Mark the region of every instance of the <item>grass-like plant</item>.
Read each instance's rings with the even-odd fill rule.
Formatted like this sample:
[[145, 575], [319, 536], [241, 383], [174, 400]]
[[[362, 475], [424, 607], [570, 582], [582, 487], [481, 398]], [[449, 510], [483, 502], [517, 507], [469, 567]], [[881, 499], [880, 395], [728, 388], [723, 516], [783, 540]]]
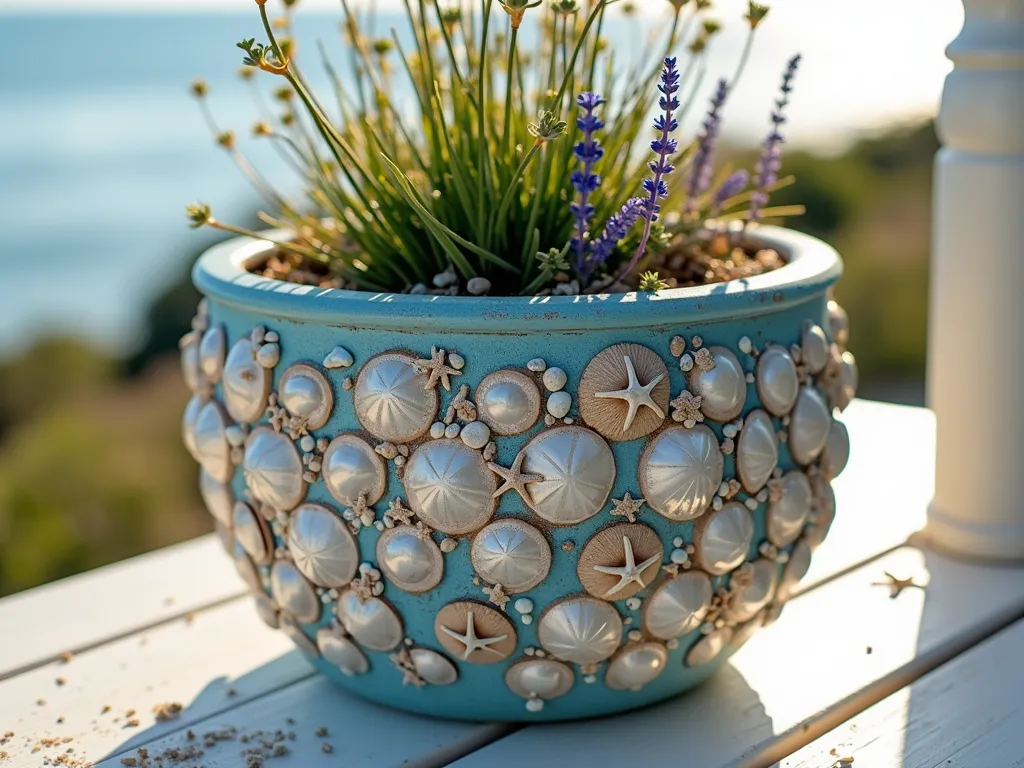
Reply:
[[[439, 0], [404, 0], [411, 34], [372, 38], [363, 33], [358, 14], [342, 0], [344, 40], [352, 61], [341, 71], [319, 50], [334, 90], [330, 105], [311, 89], [291, 34], [295, 0], [284, 0], [283, 16], [272, 20], [265, 0], [256, 0], [266, 41], [242, 40], [246, 80], [259, 73], [278, 79], [273, 93], [282, 110], [274, 122], [258, 121], [253, 135], [271, 141], [304, 181], [307, 199], [293, 203], [258, 174], [238, 149], [234, 133], [218, 129], [207, 104], [205, 83], [192, 84], [219, 144], [231, 153], [267, 200], [263, 221], [296, 233], [280, 246], [300, 259], [320, 264], [347, 286], [376, 291], [444, 291], [511, 295], [550, 292], [573, 293], [630, 287], [653, 291], [666, 284], [655, 272], [640, 273], [657, 254], [699, 236], [710, 217], [750, 221], [799, 211], [767, 208], [768, 192], [789, 180], [778, 180], [782, 115], [797, 59], [792, 60], [753, 184], [747, 171], [712, 170], [721, 111], [742, 73], [767, 6], [751, 1], [745, 16], [748, 38], [734, 73], [719, 82], [700, 136], [684, 145], [673, 135], [704, 85], [707, 52], [721, 25], [709, 16], [710, 0], [669, 0], [670, 22], [644, 60], [628, 66], [602, 36], [617, 4], [626, 15], [637, 11], [629, 1], [540, 0], [467, 0], [443, 6]], [[191, 224], [253, 234], [214, 219], [208, 204], [188, 206]], [[678, 168], [679, 187], [670, 191], [667, 178]], [[538, 43], [522, 44], [524, 28]], [[654, 113], [654, 142], [647, 124]]]

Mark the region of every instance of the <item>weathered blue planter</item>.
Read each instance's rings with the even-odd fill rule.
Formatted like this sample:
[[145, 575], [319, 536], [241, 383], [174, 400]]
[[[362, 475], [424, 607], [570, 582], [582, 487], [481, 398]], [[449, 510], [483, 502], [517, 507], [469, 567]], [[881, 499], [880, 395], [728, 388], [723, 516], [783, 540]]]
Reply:
[[708, 677], [758, 626], [773, 618], [802, 575], [835, 514], [829, 480], [844, 468], [849, 445], [844, 427], [831, 419], [853, 396], [856, 369], [846, 347], [845, 315], [826, 296], [842, 269], [836, 252], [816, 239], [762, 226], [756, 235], [790, 260], [784, 268], [746, 281], [636, 295], [528, 298], [461, 298], [325, 290], [264, 279], [243, 269], [270, 249], [266, 241], [234, 240], [210, 250], [195, 266], [194, 280], [207, 299], [181, 349], [186, 377], [195, 394], [183, 422], [186, 445], [201, 463], [203, 495], [266, 621], [287, 631], [322, 673], [358, 695], [407, 710], [469, 720], [551, 720], [596, 716], [643, 706], [686, 690]]

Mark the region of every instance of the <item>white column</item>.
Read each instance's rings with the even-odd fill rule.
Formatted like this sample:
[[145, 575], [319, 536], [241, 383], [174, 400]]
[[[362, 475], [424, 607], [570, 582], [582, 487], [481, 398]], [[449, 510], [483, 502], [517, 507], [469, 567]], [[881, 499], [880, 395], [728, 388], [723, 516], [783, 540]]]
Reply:
[[[963, 0], [966, 17], [962, 31], [946, 51], [956, 66], [946, 80], [937, 129], [944, 147], [936, 157], [928, 373], [928, 397], [938, 422], [936, 488], [925, 532], [926, 539], [939, 548], [967, 556], [995, 559], [1024, 559], [1024, 0]], [[915, 450], [909, 435], [906, 450]]]

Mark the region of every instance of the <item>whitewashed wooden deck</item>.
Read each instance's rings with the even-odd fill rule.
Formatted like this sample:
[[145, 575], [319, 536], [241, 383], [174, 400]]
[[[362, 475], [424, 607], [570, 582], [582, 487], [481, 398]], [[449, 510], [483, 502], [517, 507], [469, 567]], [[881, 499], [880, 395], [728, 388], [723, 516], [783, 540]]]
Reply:
[[[838, 516], [829, 539], [816, 554], [814, 567], [777, 624], [760, 631], [708, 685], [664, 705], [601, 721], [549, 726], [474, 725], [424, 719], [385, 710], [335, 690], [318, 677], [281, 634], [270, 630], [257, 618], [231, 565], [212, 536], [0, 600], [0, 768], [55, 765], [120, 767], [125, 764], [241, 768], [259, 730], [265, 739], [282, 738], [288, 754], [266, 761], [269, 768], [332, 766], [569, 766], [682, 765], [698, 767], [780, 765], [786, 768], [972, 766], [991, 768], [1024, 765], [1024, 569], [964, 563], [914, 546], [912, 534], [922, 526], [933, 483], [934, 422], [928, 411], [858, 401], [847, 412], [855, 459], [837, 484]], [[882, 582], [886, 571], [921, 584], [892, 598]], [[154, 759], [169, 749], [198, 746], [204, 754], [177, 762]], [[153, 708], [171, 702], [185, 707], [175, 719], [157, 723]], [[203, 746], [205, 733], [226, 736], [213, 747]]]

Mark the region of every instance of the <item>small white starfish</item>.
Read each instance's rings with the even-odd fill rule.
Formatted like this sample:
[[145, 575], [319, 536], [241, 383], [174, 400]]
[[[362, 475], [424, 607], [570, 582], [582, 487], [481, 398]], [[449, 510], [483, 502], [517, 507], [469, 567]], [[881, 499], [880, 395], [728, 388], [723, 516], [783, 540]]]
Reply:
[[496, 499], [511, 490], [516, 490], [527, 503], [532, 501], [527, 484], [543, 481], [543, 475], [522, 472], [521, 468], [526, 456], [526, 452], [519, 452], [511, 468], [505, 468], [498, 464], [492, 462], [488, 462], [488, 468], [500, 477], [504, 482], [491, 496]]
[[657, 556], [652, 556], [639, 565], [636, 564], [631, 542], [627, 536], [623, 536], [623, 541], [625, 562], [624, 566], [593, 566], [594, 570], [600, 573], [619, 577], [619, 582], [605, 593], [604, 598], [608, 598], [620, 591], [631, 583], [638, 583], [642, 589], [645, 585], [643, 579], [643, 572], [652, 565], [661, 559]]
[[661, 373], [647, 384], [642, 386], [639, 382], [630, 356], [624, 356], [628, 379], [627, 387], [623, 390], [596, 393], [595, 397], [603, 399], [620, 399], [626, 402], [628, 406], [628, 412], [622, 429], [623, 433], [630, 428], [641, 406], [646, 406], [655, 412], [660, 418], [664, 418], [664, 412], [651, 397], [652, 389], [665, 377]]
[[475, 632], [473, 611], [467, 611], [467, 631], [462, 635], [445, 626], [440, 626], [443, 632], [462, 643], [465, 647], [465, 651], [462, 656], [462, 660], [466, 661], [472, 653], [478, 650], [488, 651], [504, 658], [503, 653], [489, 646], [507, 639], [507, 634], [489, 638], [478, 637]]

